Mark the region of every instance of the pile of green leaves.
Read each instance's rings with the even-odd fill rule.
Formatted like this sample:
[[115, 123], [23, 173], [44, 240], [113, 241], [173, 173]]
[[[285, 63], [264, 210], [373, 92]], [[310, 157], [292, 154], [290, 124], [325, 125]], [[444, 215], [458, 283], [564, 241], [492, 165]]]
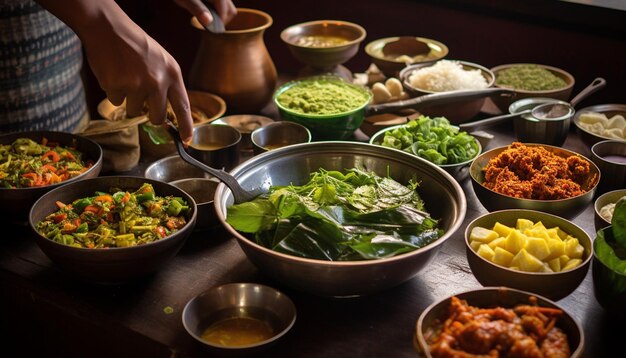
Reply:
[[465, 162], [472, 159], [479, 154], [480, 149], [474, 138], [466, 132], [460, 131], [458, 127], [452, 126], [448, 120], [444, 117], [431, 118], [423, 115], [418, 118], [410, 121], [405, 125], [395, 129], [385, 132], [384, 138], [380, 144], [384, 146], [403, 150], [418, 156], [438, 165], [447, 164], [455, 164]]
[[237, 230], [244, 233], [261, 245], [276, 251], [296, 256], [330, 261], [347, 260], [379, 259], [393, 256], [420, 248], [438, 239], [443, 233], [437, 226], [437, 222], [424, 211], [424, 204], [416, 190], [417, 184], [413, 179], [407, 187], [388, 177], [382, 177], [357, 169], [352, 169], [344, 172], [320, 170], [311, 174], [310, 182], [300, 186], [272, 186], [268, 193], [247, 202], [228, 207], [227, 222]]
[[614, 271], [626, 276], [626, 197], [622, 197], [616, 204], [611, 222], [611, 226], [602, 229], [597, 232], [597, 236], [594, 242], [594, 250], [599, 260], [606, 266], [610, 268]]

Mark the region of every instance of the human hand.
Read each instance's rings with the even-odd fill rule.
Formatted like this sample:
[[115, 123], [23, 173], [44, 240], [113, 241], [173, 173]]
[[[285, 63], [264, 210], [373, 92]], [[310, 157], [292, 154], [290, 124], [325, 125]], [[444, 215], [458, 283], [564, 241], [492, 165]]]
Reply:
[[179, 65], [170, 54], [131, 20], [120, 9], [120, 13], [97, 26], [92, 26], [82, 31], [81, 36], [89, 64], [110, 101], [115, 105], [121, 105], [126, 97], [126, 110], [129, 117], [141, 115], [145, 102], [148, 104], [150, 121], [154, 124], [162, 124], [165, 119], [168, 99], [177, 119], [181, 138], [185, 143], [191, 140], [193, 125], [189, 101]]
[[208, 10], [204, 2], [205, 1], [212, 4], [215, 8], [221, 19], [226, 24], [236, 15], [237, 11], [234, 4], [231, 0], [174, 0], [178, 5], [186, 9], [190, 13], [195, 16], [200, 23], [204, 26], [208, 26], [213, 20], [211, 13]]

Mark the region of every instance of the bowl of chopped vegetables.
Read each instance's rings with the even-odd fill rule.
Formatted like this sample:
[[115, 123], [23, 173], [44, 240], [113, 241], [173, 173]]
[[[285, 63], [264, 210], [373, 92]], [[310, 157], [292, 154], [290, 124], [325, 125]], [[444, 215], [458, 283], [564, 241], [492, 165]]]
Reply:
[[431, 118], [426, 116], [422, 116], [405, 124], [393, 126], [382, 130], [372, 136], [369, 143], [405, 151], [434, 163], [449, 173], [458, 181], [462, 181], [468, 177], [468, 167], [472, 160], [479, 155], [482, 149], [480, 142], [474, 137], [454, 126], [444, 117]]
[[4, 219], [19, 222], [28, 222], [28, 211], [34, 202], [46, 192], [63, 184], [98, 176], [102, 167], [102, 149], [97, 143], [88, 138], [70, 133], [47, 131], [33, 131], [11, 133], [0, 135], [0, 193], [3, 203], [0, 207], [0, 213]]
[[535, 293], [556, 300], [561, 299], [572, 293], [586, 277], [593, 256], [592, 241], [589, 235], [581, 228], [567, 219], [540, 211], [519, 209], [510, 209], [488, 213], [480, 216], [467, 225], [465, 232], [466, 255], [472, 273], [483, 286], [505, 286]]
[[196, 220], [196, 203], [190, 195], [171, 184], [139, 177], [107, 176], [74, 182], [50, 191], [37, 200], [30, 211], [29, 222], [37, 243], [44, 253], [57, 265], [74, 276], [88, 282], [103, 284], [115, 284], [130, 281], [152, 273], [161, 267], [177, 253], [193, 230]]
[[304, 143], [276, 149], [256, 156], [235, 168], [231, 173], [245, 189], [263, 192], [253, 200], [234, 205], [232, 192], [221, 183], [216, 190], [215, 202], [218, 218], [235, 238], [246, 255], [260, 270], [272, 278], [296, 289], [322, 296], [348, 296], [369, 294], [401, 284], [415, 276], [426, 267], [442, 245], [460, 227], [466, 212], [465, 194], [457, 181], [441, 168], [426, 160], [402, 151], [363, 143], [334, 141]]
[[495, 80], [494, 87], [514, 89], [516, 95], [512, 97], [493, 97], [492, 100], [497, 107], [504, 113], [508, 113], [509, 107], [513, 102], [524, 98], [535, 97], [546, 97], [564, 101], [568, 101], [575, 83], [574, 76], [562, 69], [555, 67], [541, 64], [521, 63], [515, 63], [511, 64], [505, 64], [490, 68], [495, 76]]
[[415, 348], [425, 356], [429, 358], [457, 356], [501, 356], [514, 355], [522, 350], [529, 355], [569, 357], [582, 357], [584, 350], [584, 332], [581, 326], [571, 314], [550, 299], [525, 291], [504, 287], [487, 287], [458, 293], [435, 302], [421, 313], [416, 323]]
[[469, 171], [474, 192], [482, 205], [489, 211], [509, 209], [525, 209], [541, 211], [571, 219], [578, 215], [591, 204], [600, 180], [600, 168], [589, 159], [573, 151], [554, 146], [532, 143], [513, 142], [512, 144], [492, 149], [481, 154], [471, 162]]

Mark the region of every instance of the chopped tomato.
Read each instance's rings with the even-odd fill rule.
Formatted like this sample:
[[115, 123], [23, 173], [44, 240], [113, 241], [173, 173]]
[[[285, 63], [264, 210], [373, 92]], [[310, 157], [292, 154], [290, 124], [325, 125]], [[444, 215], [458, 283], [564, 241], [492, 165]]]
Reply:
[[107, 202], [112, 203], [113, 201], [113, 197], [110, 195], [101, 195], [94, 198], [94, 201], [99, 202]]
[[41, 167], [42, 172], [56, 172], [57, 170], [58, 169], [49, 164], [46, 164]]
[[159, 235], [159, 237], [163, 238], [167, 235], [164, 227], [160, 226], [157, 226], [156, 231], [157, 235]]
[[63, 225], [62, 232], [66, 234], [68, 233], [72, 233], [77, 230], [77, 226], [74, 225], [71, 223], [67, 222]]
[[123, 197], [122, 196], [121, 202], [125, 203], [129, 201], [131, 197], [130, 193], [128, 192], [127, 191]]
[[69, 151], [65, 151], [67, 152], [64, 152], [64, 156], [73, 161], [77, 160], [76, 159], [74, 155]]
[[97, 215], [99, 215], [102, 213], [103, 209], [100, 207], [96, 205], [88, 205], [84, 208], [83, 212], [91, 212]]
[[59, 213], [61, 214], [54, 215], [52, 218], [55, 223], [59, 223], [67, 218], [67, 214], [65, 213]]

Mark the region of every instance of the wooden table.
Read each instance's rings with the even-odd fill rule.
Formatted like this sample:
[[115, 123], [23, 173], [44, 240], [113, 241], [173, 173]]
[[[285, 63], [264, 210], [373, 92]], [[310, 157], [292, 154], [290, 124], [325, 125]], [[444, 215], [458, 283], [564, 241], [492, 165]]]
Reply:
[[[27, 227], [4, 226], [0, 249], [1, 317], [4, 333], [0, 339], [5, 347], [21, 356], [37, 354], [49, 356], [194, 357], [203, 355], [202, 347], [188, 336], [181, 323], [181, 313], [188, 300], [211, 287], [230, 282], [252, 282], [270, 285], [286, 293], [297, 306], [298, 315], [294, 328], [263, 356], [296, 357], [412, 357], [416, 355], [412, 342], [417, 318], [424, 309], [434, 301], [462, 291], [481, 287], [472, 275], [466, 259], [462, 233], [467, 223], [486, 212], [475, 196], [470, 181], [461, 183], [469, 202], [464, 224], [442, 247], [436, 258], [428, 268], [400, 286], [366, 297], [340, 299], [319, 297], [297, 292], [264, 276], [247, 259], [235, 240], [221, 227], [191, 236], [179, 254], [156, 274], [125, 286], [94, 286], [76, 281], [57, 268], [39, 249]], [[580, 287], [558, 303], [570, 312], [585, 327], [585, 357], [612, 356], [621, 350], [625, 329], [616, 328], [594, 298], [591, 269]], [[489, 148], [508, 144], [514, 140], [510, 127], [504, 126], [487, 129], [496, 135]], [[573, 221], [594, 237], [593, 210], [591, 205]], [[573, 131], [564, 146], [589, 156], [588, 150]], [[142, 170], [147, 163], [144, 159], [137, 171]]]

